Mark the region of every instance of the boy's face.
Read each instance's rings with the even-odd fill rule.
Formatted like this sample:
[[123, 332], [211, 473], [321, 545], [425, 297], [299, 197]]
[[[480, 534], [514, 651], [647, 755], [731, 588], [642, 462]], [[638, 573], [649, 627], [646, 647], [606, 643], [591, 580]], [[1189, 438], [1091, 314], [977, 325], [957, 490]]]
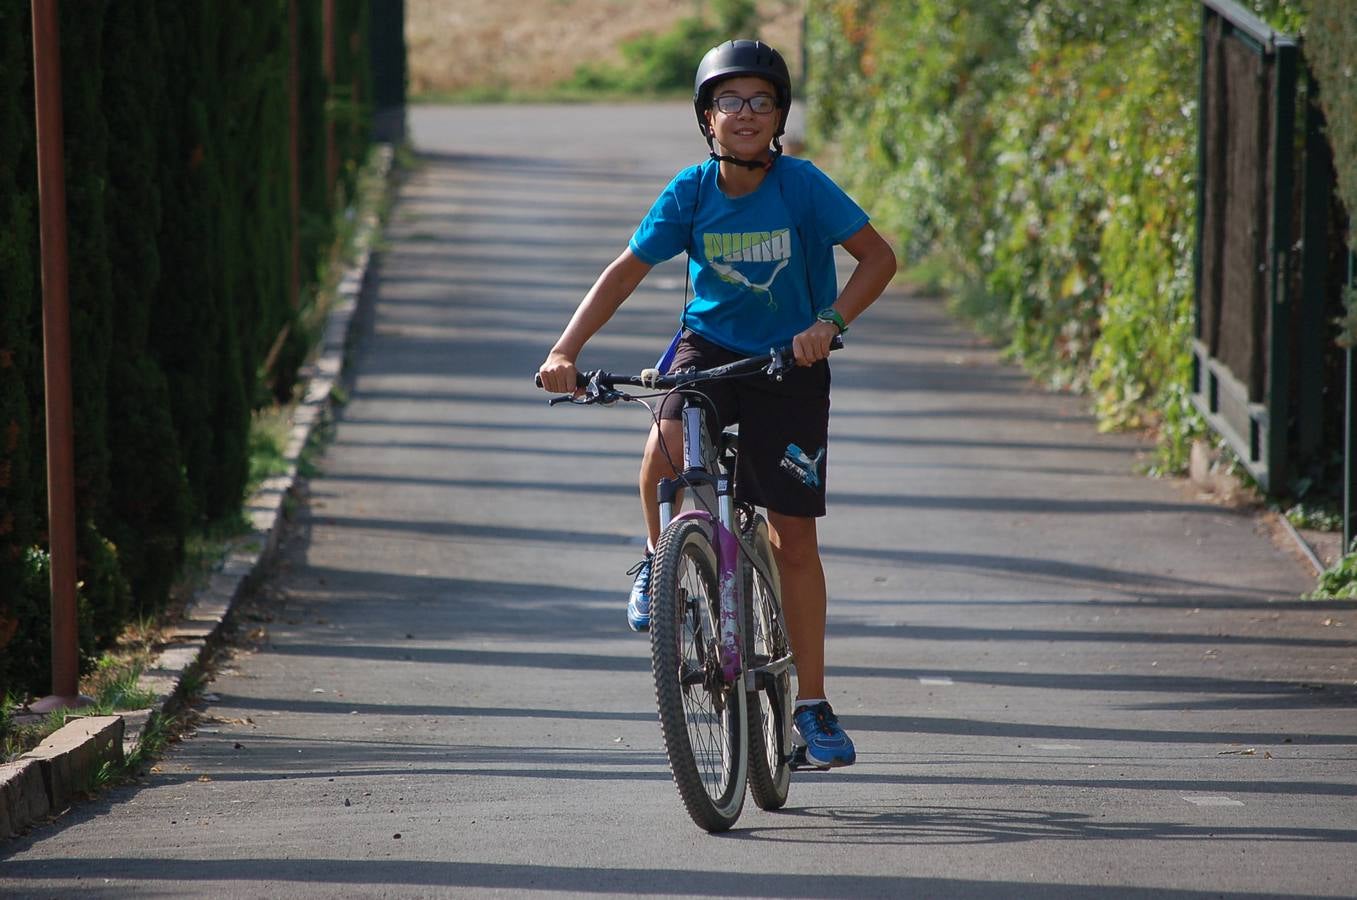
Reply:
[[[712, 94], [713, 106], [706, 111], [708, 123], [716, 140], [727, 153], [742, 159], [758, 159], [767, 153], [778, 124], [780, 111], [777, 107], [777, 94], [775, 86], [766, 80], [755, 76], [738, 76], [719, 82]], [[716, 106], [723, 103], [729, 108], [736, 108], [738, 101], [745, 101], [732, 112], [723, 112]], [[769, 112], [755, 113], [752, 107], [771, 108]]]

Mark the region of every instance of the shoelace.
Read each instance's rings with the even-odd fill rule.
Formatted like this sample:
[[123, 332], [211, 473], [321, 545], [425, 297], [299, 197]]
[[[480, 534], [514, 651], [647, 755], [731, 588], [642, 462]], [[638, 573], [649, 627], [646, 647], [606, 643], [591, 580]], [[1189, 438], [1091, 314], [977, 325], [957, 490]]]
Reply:
[[836, 714], [829, 709], [827, 704], [821, 704], [813, 708], [813, 713], [818, 729], [829, 737], [834, 737], [841, 733]]
[[646, 584], [648, 584], [649, 578], [649, 568], [651, 561], [651, 557], [646, 557], [628, 570], [626, 574], [630, 576], [635, 576], [644, 570], [645, 573], [643, 577]]

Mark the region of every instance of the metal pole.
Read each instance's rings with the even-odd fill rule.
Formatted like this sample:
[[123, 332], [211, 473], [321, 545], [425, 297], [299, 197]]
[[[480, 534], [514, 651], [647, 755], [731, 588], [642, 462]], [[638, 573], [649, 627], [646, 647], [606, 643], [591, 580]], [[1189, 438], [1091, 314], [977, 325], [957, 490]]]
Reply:
[[[1342, 554], [1352, 553], [1357, 511], [1354, 507], [1354, 501], [1357, 497], [1357, 461], [1353, 458], [1357, 450], [1357, 377], [1353, 348], [1349, 346], [1345, 351], [1345, 370], [1346, 380], [1344, 441], [1343, 541]], [[1349, 294], [1357, 284], [1357, 251], [1350, 249], [1347, 256], [1348, 267], [1346, 283]], [[1357, 217], [1349, 214], [1347, 236], [1350, 247], [1357, 244], [1353, 231]]]
[[33, 43], [42, 282], [49, 533], [50, 552], [52, 647], [52, 694], [32, 707], [38, 711], [78, 705], [78, 640], [76, 610], [76, 557], [70, 323], [68, 296], [68, 269], [58, 0], [32, 0]]
[[300, 303], [301, 260], [300, 249], [300, 81], [298, 0], [290, 0], [288, 9], [290, 58], [289, 67], [290, 163], [291, 174], [290, 197], [291, 261], [290, 284], [290, 302], [293, 309], [298, 308]]
[[332, 198], [334, 188], [337, 178], [338, 163], [335, 140], [333, 87], [336, 74], [335, 47], [335, 0], [322, 0], [322, 64], [326, 95], [325, 114], [325, 153], [327, 205]]

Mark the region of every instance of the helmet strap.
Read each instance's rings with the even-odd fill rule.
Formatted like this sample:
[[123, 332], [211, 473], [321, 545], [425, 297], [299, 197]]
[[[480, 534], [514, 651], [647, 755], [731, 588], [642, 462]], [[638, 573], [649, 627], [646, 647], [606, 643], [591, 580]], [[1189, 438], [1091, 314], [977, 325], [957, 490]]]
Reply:
[[722, 155], [717, 153], [714, 148], [714, 137], [708, 133], [707, 140], [709, 147], [709, 157], [719, 162], [727, 162], [737, 166], [753, 170], [770, 170], [777, 159], [783, 152], [779, 137], [774, 137], [772, 144], [772, 150], [769, 158], [765, 161], [741, 159], [731, 155]]

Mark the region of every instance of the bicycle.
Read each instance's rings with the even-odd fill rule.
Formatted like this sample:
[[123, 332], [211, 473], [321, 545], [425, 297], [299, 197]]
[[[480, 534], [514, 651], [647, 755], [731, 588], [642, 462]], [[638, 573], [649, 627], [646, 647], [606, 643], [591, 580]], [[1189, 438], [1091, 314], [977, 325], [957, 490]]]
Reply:
[[[598, 371], [576, 373], [581, 395], [552, 398], [550, 405], [643, 402], [677, 392], [682, 395], [683, 469], [659, 484], [661, 534], [655, 550], [651, 580], [651, 637], [652, 667], [663, 742], [674, 782], [691, 820], [709, 832], [728, 831], [742, 812], [746, 787], [760, 809], [777, 810], [787, 802], [791, 770], [799, 767], [792, 737], [792, 675], [794, 663], [783, 616], [779, 579], [765, 520], [751, 505], [733, 499], [739, 435], [725, 430], [713, 441], [704, 413], [710, 402], [699, 388], [702, 383], [757, 374], [778, 378], [794, 364], [790, 346], [709, 369], [662, 375], [655, 369], [628, 375]], [[673, 515], [684, 487], [698, 494], [695, 508]], [[625, 385], [661, 393], [633, 394], [617, 389]]]

